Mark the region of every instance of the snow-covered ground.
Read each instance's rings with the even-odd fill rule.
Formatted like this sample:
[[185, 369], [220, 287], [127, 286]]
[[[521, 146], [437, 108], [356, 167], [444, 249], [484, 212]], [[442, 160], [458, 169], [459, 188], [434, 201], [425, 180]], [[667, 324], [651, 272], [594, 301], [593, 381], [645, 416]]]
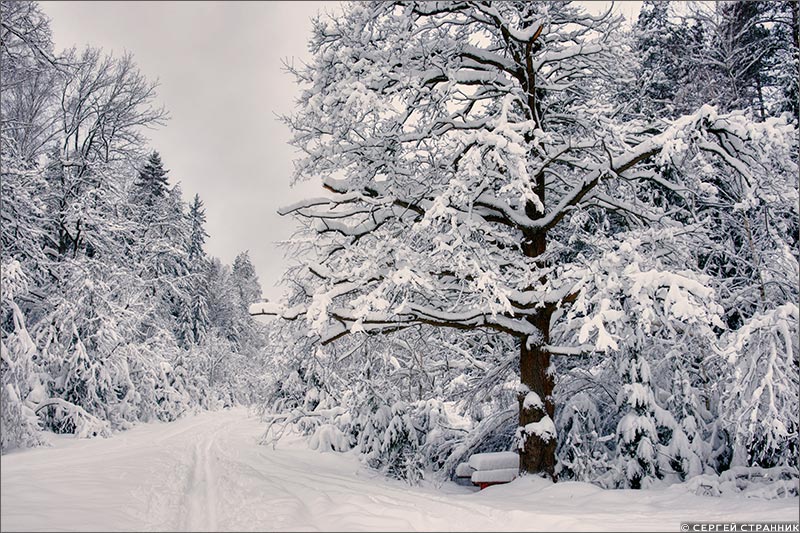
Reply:
[[679, 530], [681, 521], [785, 521], [798, 519], [798, 499], [774, 500], [697, 496], [680, 487], [646, 491], [606, 491], [584, 483], [553, 483], [526, 477], [507, 485], [491, 487], [481, 492], [447, 482], [443, 487], [413, 487], [383, 478], [363, 467], [350, 455], [309, 451], [300, 440], [282, 441], [276, 449], [255, 444], [264, 426], [244, 409], [199, 414], [170, 424], [144, 424], [108, 439], [78, 440], [65, 437], [52, 438], [55, 446], [7, 454], [0, 459], [2, 478], [0, 528], [5, 531], [30, 530], [176, 530], [393, 531], [608, 530]]

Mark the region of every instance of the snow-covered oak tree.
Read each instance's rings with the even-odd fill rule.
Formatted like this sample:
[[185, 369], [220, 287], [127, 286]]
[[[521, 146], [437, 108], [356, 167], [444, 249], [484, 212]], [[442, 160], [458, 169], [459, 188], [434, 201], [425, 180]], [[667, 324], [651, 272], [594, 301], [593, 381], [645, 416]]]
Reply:
[[[317, 18], [311, 42], [312, 62], [293, 71], [302, 87], [298, 112], [286, 119], [304, 156], [296, 162], [296, 180], [319, 179], [330, 194], [291, 205], [281, 212], [294, 215], [307, 229], [305, 267], [293, 277], [301, 295], [289, 306], [272, 310], [286, 319], [306, 319], [310, 334], [324, 345], [349, 334], [388, 332], [419, 325], [512, 335], [519, 343], [519, 442], [522, 471], [554, 474], [556, 443], [551, 356], [619, 349], [613, 332], [624, 336], [626, 320], [618, 302], [601, 298], [595, 306], [587, 303], [592, 254], [603, 254], [602, 241], [612, 242], [623, 228], [688, 228], [693, 220], [673, 217], [669, 195], [704, 190], [702, 176], [688, 179], [683, 174], [701, 155], [732, 174], [747, 174], [748, 161], [768, 143], [785, 141], [742, 128], [738, 118], [719, 115], [709, 106], [670, 124], [655, 127], [614, 122], [614, 109], [600, 91], [614, 74], [616, 20], [608, 14], [594, 17], [567, 3], [439, 2], [348, 4], [341, 15]], [[693, 304], [713, 293], [695, 278], [671, 273], [688, 267], [664, 262], [658, 275], [628, 269], [630, 296], [642, 296], [635, 304], [680, 322], [713, 324], [712, 316]], [[569, 316], [562, 311], [580, 298], [584, 305], [583, 324], [575, 346], [554, 346], [550, 331]], [[596, 242], [585, 246], [573, 240], [577, 228], [591, 227]]]

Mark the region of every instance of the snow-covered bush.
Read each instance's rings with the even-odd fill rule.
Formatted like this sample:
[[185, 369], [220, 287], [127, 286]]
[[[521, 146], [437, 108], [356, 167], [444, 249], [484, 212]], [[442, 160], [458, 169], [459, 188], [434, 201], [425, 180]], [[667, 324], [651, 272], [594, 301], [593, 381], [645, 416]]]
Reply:
[[730, 373], [729, 384], [725, 389], [720, 413], [726, 428], [733, 437], [732, 467], [789, 467], [797, 471], [800, 448], [798, 444], [798, 423], [797, 414], [800, 409], [798, 398], [800, 355], [798, 348], [798, 307], [796, 303], [788, 303], [757, 314], [747, 320], [740, 329], [726, 334], [723, 353], [727, 359]]
[[15, 296], [23, 294], [27, 291], [27, 280], [18, 261], [7, 262], [0, 264], [0, 276], [2, 280], [2, 293], [0, 297], [0, 319], [5, 323], [11, 323], [7, 334], [0, 341], [0, 451], [4, 452], [14, 448], [32, 446], [40, 443], [40, 425], [34, 409], [36, 405], [35, 398], [41, 394], [42, 385], [39, 379], [38, 368], [35, 360], [37, 349], [26, 328], [24, 317], [14, 300]]
[[559, 460], [558, 475], [560, 479], [587, 480], [596, 480], [607, 471], [610, 461], [607, 443], [611, 439], [602, 434], [603, 430], [602, 419], [598, 408], [592, 396], [584, 392], [575, 395], [568, 399], [558, 414], [555, 422], [561, 437], [557, 451]]
[[689, 491], [699, 495], [714, 496], [741, 494], [749, 498], [775, 499], [797, 497], [800, 492], [800, 477], [796, 468], [785, 466], [768, 468], [735, 466], [719, 474], [706, 474], [693, 477], [686, 483], [685, 488]]
[[[506, 361], [501, 350], [508, 347], [501, 342], [496, 353], [491, 350], [492, 343], [472, 347], [484, 351], [486, 366], [475, 368], [464, 359], [474, 357], [449, 337], [442, 338], [429, 330], [420, 335], [419, 352], [415, 351], [414, 338], [406, 337], [401, 341], [390, 337], [352, 336], [322, 347], [301, 336], [296, 343], [286, 343], [273, 360], [273, 376], [267, 403], [262, 411], [269, 423], [263, 442], [279, 438], [288, 427], [308, 437], [309, 446], [320, 451], [353, 451], [367, 465], [389, 476], [415, 483], [423, 478], [449, 479], [459, 459], [475, 452], [507, 450], [512, 446], [514, 430], [512, 405], [516, 403], [515, 384], [508, 382], [508, 372], [491, 364], [495, 360]], [[298, 329], [297, 322], [278, 322], [272, 325], [271, 338], [281, 338]], [[441, 400], [445, 394], [452, 395], [453, 401]], [[479, 389], [480, 395], [464, 394]], [[498, 417], [498, 407], [505, 416]]]

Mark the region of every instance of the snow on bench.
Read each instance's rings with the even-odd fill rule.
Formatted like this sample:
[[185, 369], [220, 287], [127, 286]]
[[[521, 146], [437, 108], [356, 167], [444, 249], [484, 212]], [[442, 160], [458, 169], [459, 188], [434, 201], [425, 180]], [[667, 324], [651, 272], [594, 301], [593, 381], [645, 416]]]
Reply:
[[469, 466], [478, 471], [483, 470], [493, 470], [502, 469], [519, 468], [519, 457], [517, 453], [513, 452], [495, 452], [493, 453], [485, 453], [473, 454], [469, 460]]
[[454, 481], [458, 484], [464, 486], [473, 486], [471, 479], [471, 475], [476, 470], [470, 466], [467, 462], [462, 462], [457, 465], [455, 472]]
[[471, 479], [474, 484], [486, 484], [487, 486], [491, 484], [507, 483], [514, 480], [517, 476], [519, 471], [518, 468], [510, 468], [508, 469], [500, 469], [481, 471], [476, 471], [472, 474]]
[[456, 467], [455, 474], [456, 477], [471, 477], [472, 473], [476, 470], [467, 463], [461, 463]]
[[519, 455], [513, 452], [495, 452], [489, 453], [472, 454], [468, 462], [459, 464], [455, 470], [456, 481], [465, 484], [467, 479], [474, 485], [479, 486], [481, 490], [492, 485], [511, 482], [517, 477], [519, 469]]

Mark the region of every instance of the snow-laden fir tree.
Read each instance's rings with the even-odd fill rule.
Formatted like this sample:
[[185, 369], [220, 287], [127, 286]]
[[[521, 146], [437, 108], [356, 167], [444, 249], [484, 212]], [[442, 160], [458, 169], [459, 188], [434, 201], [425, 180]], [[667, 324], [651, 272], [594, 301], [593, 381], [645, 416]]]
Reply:
[[206, 219], [206, 215], [204, 205], [198, 194], [195, 194], [187, 215], [191, 230], [189, 243], [188, 256], [190, 262], [201, 262], [206, 259], [206, 253], [204, 248], [206, 240], [209, 236], [205, 229]]
[[240, 301], [243, 305], [247, 306], [260, 300], [262, 293], [262, 289], [254, 268], [249, 256], [249, 251], [244, 251], [237, 255], [233, 262], [231, 274], [233, 282], [236, 287]]
[[189, 229], [189, 239], [187, 243], [187, 260], [188, 274], [186, 298], [178, 304], [177, 324], [179, 328], [178, 337], [186, 348], [203, 343], [211, 326], [209, 315], [209, 296], [208, 275], [209, 261], [204, 248], [205, 241], [208, 236], [205, 229], [206, 215], [201, 198], [196, 193], [186, 216]]
[[163, 197], [166, 193], [168, 189], [168, 179], [166, 175], [169, 171], [164, 168], [160, 155], [157, 151], [153, 151], [148, 158], [147, 161], [140, 172], [135, 183], [136, 197], [146, 204], [152, 203], [155, 199]]

